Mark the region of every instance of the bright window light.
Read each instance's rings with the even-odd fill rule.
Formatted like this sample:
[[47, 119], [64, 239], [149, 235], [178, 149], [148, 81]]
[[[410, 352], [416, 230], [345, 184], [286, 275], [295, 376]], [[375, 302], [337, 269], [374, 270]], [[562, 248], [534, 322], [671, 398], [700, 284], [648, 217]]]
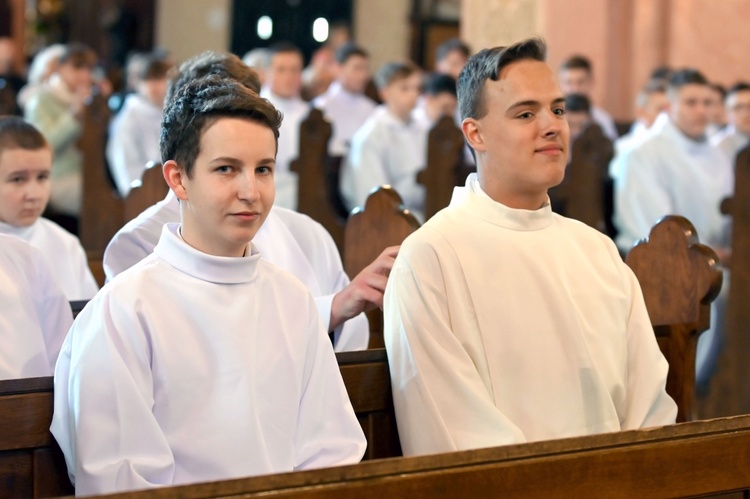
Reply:
[[327, 41], [329, 34], [329, 25], [328, 21], [324, 18], [317, 18], [313, 24], [313, 37], [316, 41], [321, 43]]
[[268, 16], [263, 16], [258, 19], [257, 26], [257, 31], [258, 37], [264, 40], [268, 40], [272, 36], [273, 32], [273, 23], [272, 19]]

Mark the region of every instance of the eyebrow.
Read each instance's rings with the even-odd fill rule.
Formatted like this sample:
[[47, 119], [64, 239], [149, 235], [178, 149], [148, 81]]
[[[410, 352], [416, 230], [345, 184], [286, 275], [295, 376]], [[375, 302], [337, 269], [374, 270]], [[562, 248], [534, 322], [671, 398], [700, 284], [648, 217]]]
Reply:
[[[508, 108], [508, 112], [518, 108], [523, 107], [537, 107], [541, 106], [541, 102], [534, 100], [527, 100], [521, 101], [515, 103]], [[552, 105], [566, 102], [565, 101], [565, 97], [560, 96], [552, 101]]]
[[[214, 159], [209, 162], [213, 164], [216, 163], [222, 163], [226, 164], [227, 163], [233, 165], [239, 165], [243, 162], [236, 158], [232, 157], [219, 157]], [[262, 159], [257, 163], [268, 163], [270, 162], [275, 164], [276, 162], [275, 158], [270, 157]]]

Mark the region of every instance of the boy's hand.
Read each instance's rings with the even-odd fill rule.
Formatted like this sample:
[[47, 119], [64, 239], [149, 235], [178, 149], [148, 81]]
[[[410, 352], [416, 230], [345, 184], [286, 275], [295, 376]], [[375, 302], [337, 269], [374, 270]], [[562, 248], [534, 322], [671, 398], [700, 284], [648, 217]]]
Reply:
[[328, 329], [333, 330], [347, 320], [353, 318], [361, 313], [378, 307], [383, 308], [383, 296], [390, 272], [399, 250], [399, 246], [393, 246], [386, 249], [369, 265], [353, 278], [350, 284], [334, 296], [331, 308], [331, 315]]

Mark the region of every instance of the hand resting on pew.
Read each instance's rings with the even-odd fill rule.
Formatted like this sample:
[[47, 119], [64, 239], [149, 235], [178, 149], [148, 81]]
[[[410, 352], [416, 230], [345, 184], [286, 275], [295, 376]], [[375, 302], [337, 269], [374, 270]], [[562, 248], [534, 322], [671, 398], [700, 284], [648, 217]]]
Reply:
[[389, 274], [399, 250], [399, 246], [392, 246], [385, 249], [375, 260], [352, 279], [351, 283], [335, 295], [331, 307], [330, 328], [334, 329], [346, 321], [362, 313], [373, 309], [377, 307], [383, 309], [383, 297]]

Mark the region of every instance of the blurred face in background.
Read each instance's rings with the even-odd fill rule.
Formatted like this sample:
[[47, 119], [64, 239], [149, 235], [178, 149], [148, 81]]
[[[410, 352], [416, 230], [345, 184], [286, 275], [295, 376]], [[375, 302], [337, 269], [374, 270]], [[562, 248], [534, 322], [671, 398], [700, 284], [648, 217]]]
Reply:
[[686, 135], [695, 140], [700, 140], [704, 138], [707, 127], [710, 121], [710, 114], [712, 107], [712, 100], [710, 86], [690, 83], [669, 91], [670, 101], [670, 117], [675, 125]]
[[581, 68], [574, 68], [570, 69], [562, 69], [559, 74], [559, 82], [562, 92], [566, 95], [578, 93], [590, 97], [593, 87], [593, 77], [589, 71]]
[[290, 51], [277, 53], [272, 56], [269, 68], [266, 76], [268, 84], [272, 93], [282, 98], [293, 98], [298, 96], [301, 90], [302, 82], [303, 59], [299, 53]]
[[445, 74], [457, 79], [467, 60], [466, 56], [459, 50], [452, 50], [442, 59], [436, 62], [435, 68], [438, 73]]
[[370, 67], [368, 58], [358, 55], [352, 55], [342, 64], [338, 65], [338, 70], [337, 79], [345, 90], [354, 93], [363, 93], [371, 76]]
[[72, 91], [79, 92], [87, 91], [92, 85], [93, 81], [92, 70], [90, 67], [86, 66], [77, 67], [69, 63], [59, 65], [58, 72], [63, 81]]
[[731, 93], [727, 99], [727, 111], [729, 123], [734, 126], [737, 131], [746, 135], [750, 135], [750, 90]]

